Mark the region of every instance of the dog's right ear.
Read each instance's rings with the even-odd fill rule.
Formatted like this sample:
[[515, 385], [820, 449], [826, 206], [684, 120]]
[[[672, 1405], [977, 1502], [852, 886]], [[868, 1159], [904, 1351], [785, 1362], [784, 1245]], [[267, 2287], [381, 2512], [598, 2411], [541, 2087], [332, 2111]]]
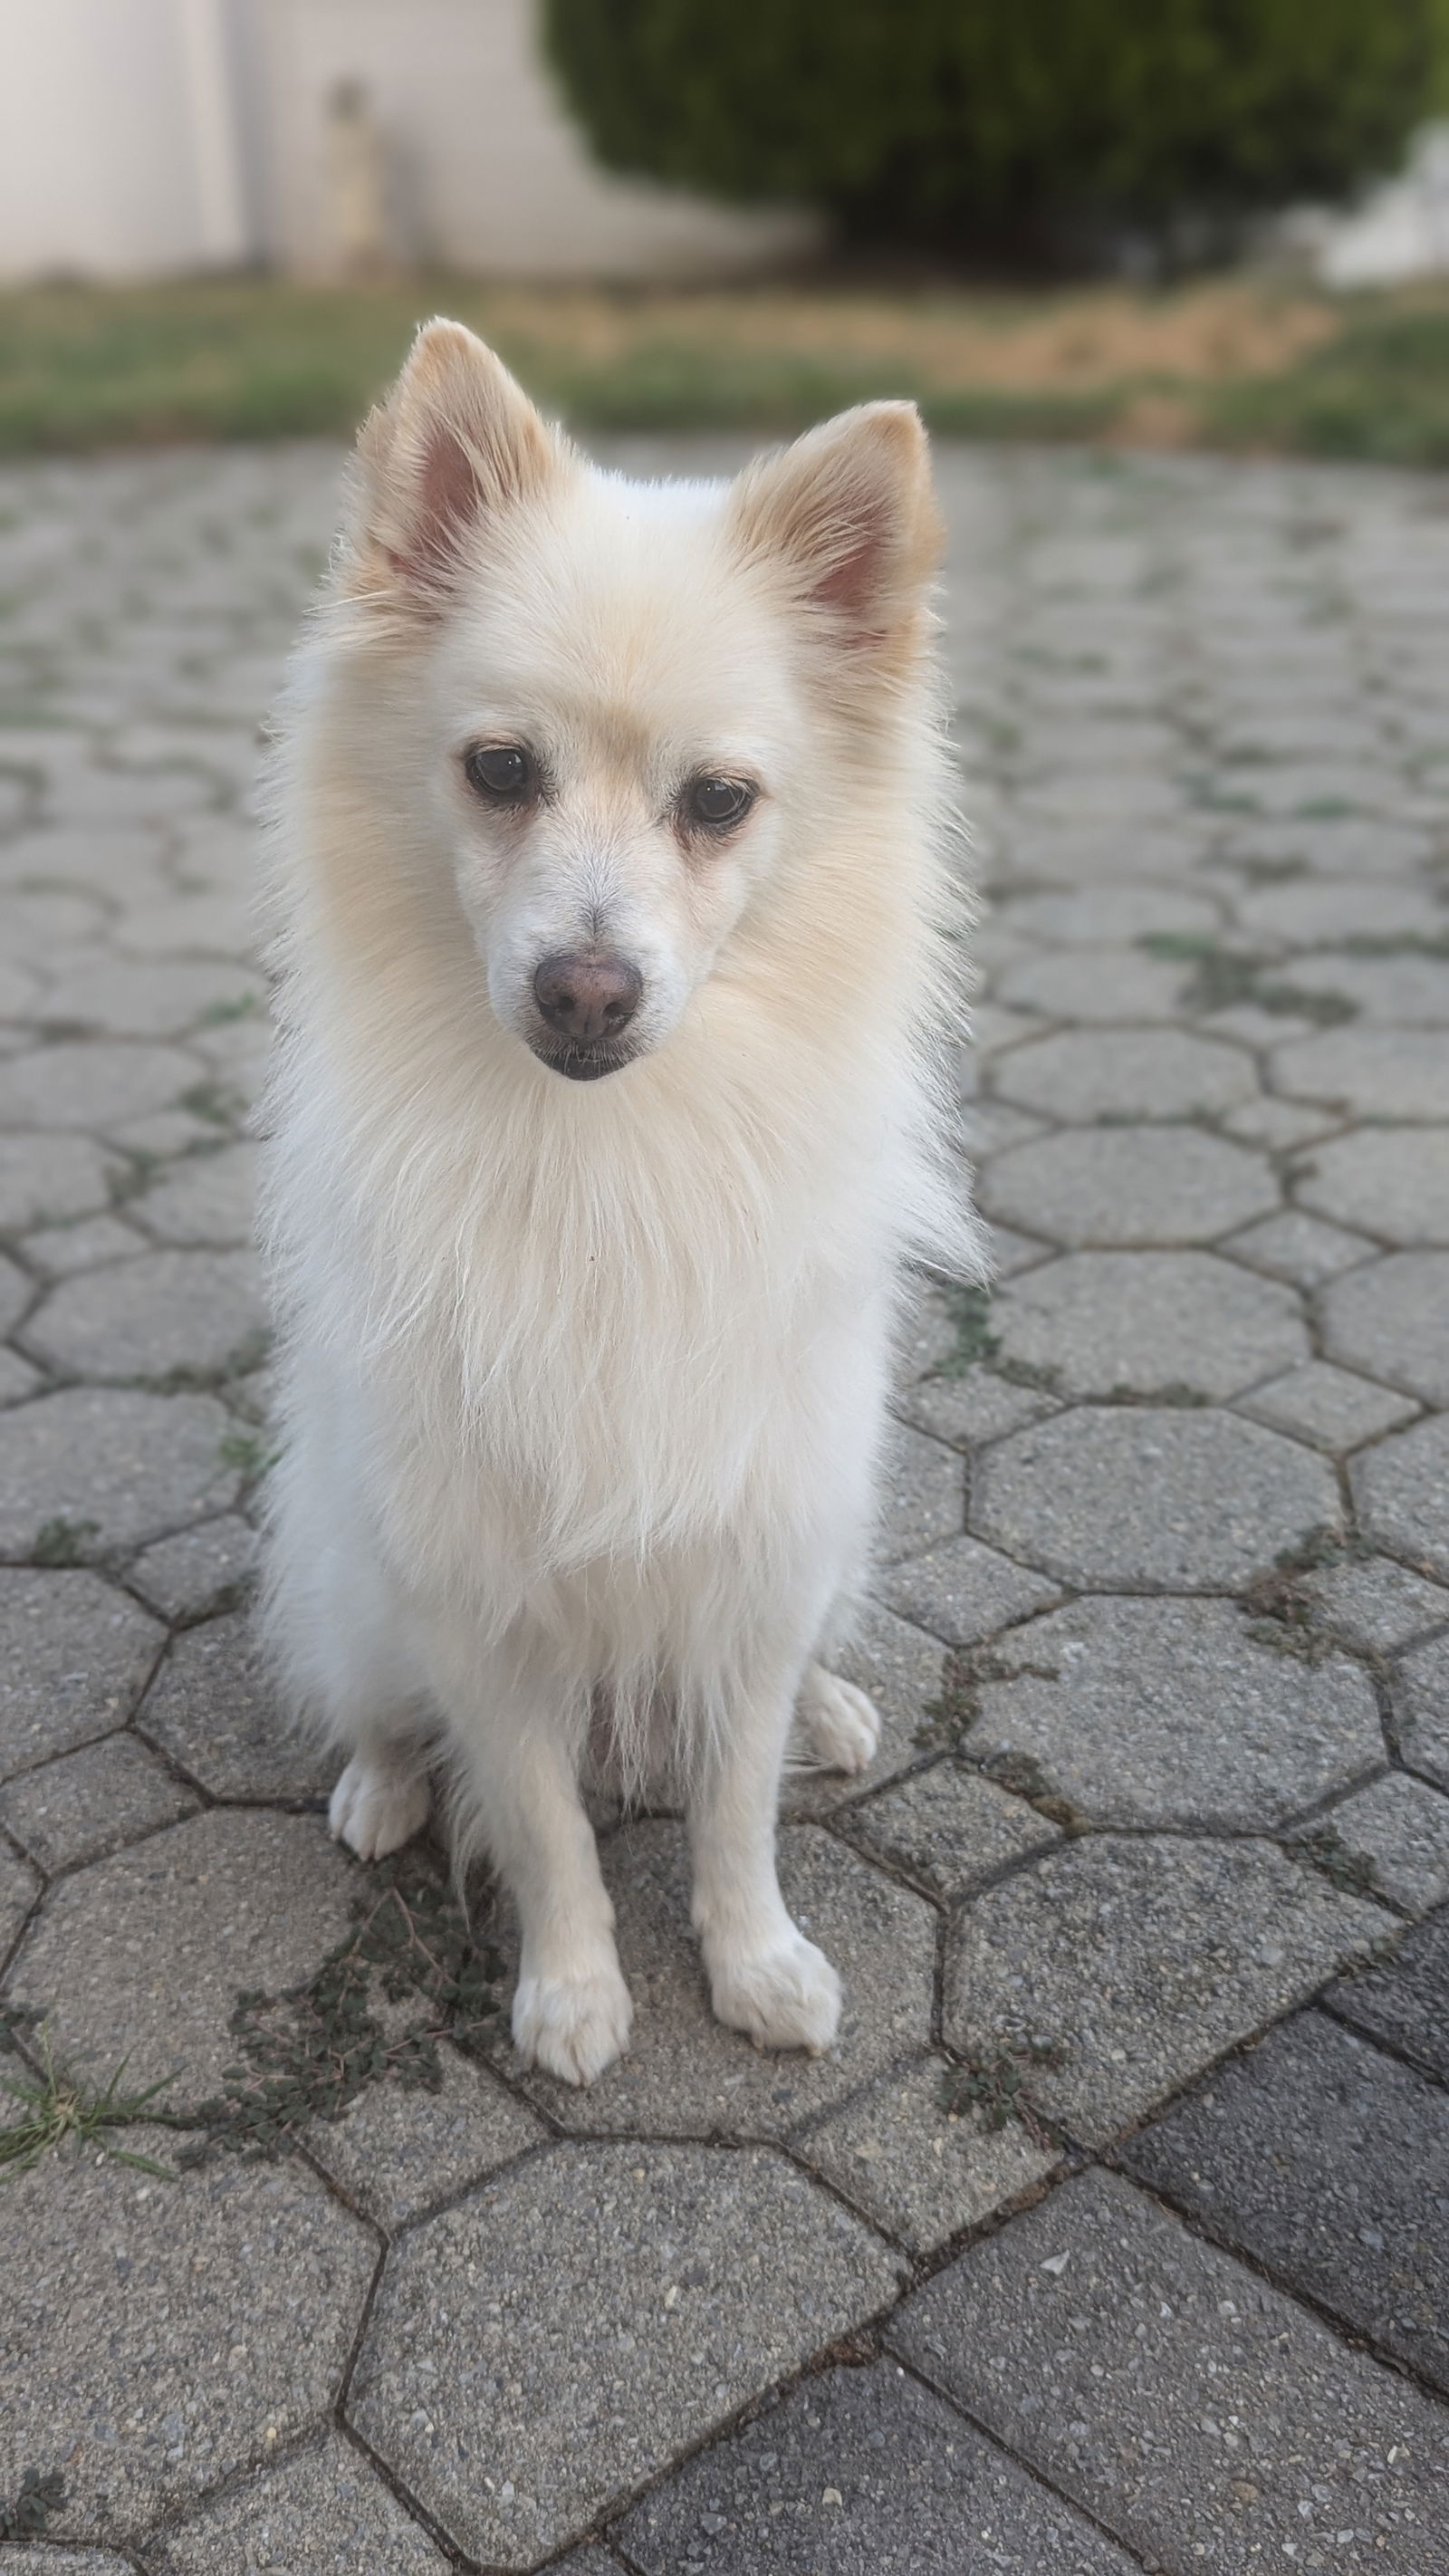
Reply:
[[428, 616], [445, 605], [489, 515], [540, 490], [564, 462], [565, 448], [494, 353], [464, 326], [438, 318], [420, 328], [402, 373], [387, 400], [370, 414], [358, 438], [355, 495], [345, 587], [356, 600], [391, 600]]

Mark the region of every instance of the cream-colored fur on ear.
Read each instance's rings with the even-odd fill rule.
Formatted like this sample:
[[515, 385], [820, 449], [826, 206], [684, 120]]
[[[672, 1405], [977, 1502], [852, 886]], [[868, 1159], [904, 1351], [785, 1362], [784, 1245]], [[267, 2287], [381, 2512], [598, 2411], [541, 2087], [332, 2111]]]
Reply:
[[735, 540], [749, 561], [784, 574], [830, 639], [889, 662], [919, 644], [927, 587], [941, 560], [945, 535], [934, 494], [927, 437], [917, 409], [909, 402], [877, 402], [857, 407], [810, 431], [788, 449], [749, 468], [736, 485], [732, 515]]
[[387, 400], [373, 411], [359, 433], [345, 587], [354, 598], [402, 600], [425, 612], [435, 611], [454, 590], [458, 572], [471, 558], [472, 540], [489, 515], [542, 489], [551, 475], [563, 471], [570, 454], [492, 350], [461, 324], [436, 318], [420, 328], [403, 371]]

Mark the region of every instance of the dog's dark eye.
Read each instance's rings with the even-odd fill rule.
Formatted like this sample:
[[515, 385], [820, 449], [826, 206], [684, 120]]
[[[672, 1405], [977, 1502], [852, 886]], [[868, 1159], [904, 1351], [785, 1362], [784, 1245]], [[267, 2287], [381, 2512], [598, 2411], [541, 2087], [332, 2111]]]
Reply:
[[527, 753], [515, 746], [476, 746], [465, 755], [464, 768], [469, 785], [485, 801], [496, 804], [523, 804], [533, 795], [535, 783], [534, 766]]
[[705, 776], [694, 781], [687, 794], [686, 804], [689, 819], [713, 829], [726, 827], [740, 821], [754, 802], [755, 791], [744, 782], [717, 776]]

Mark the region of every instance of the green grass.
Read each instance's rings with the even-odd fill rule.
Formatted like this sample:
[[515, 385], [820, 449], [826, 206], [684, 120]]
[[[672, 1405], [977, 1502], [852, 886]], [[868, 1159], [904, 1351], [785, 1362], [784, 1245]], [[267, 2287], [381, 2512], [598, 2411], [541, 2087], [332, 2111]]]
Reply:
[[165, 2166], [115, 2145], [113, 2131], [159, 2115], [150, 2108], [175, 2077], [168, 2075], [134, 2095], [122, 2095], [119, 2088], [126, 2064], [123, 2060], [99, 2089], [55, 2068], [47, 2032], [42, 2026], [38, 2040], [41, 2062], [40, 2074], [30, 2077], [0, 2076], [0, 2089], [20, 2106], [16, 2115], [0, 2127], [0, 2179], [30, 2170], [47, 2154], [70, 2141], [78, 2151], [87, 2148], [162, 2179], [175, 2179]]
[[1349, 308], [1345, 326], [1337, 339], [1303, 357], [1284, 375], [1215, 386], [1204, 405], [1203, 427], [1211, 442], [1416, 467], [1449, 466], [1449, 311], [1441, 309], [1384, 309], [1366, 297]]

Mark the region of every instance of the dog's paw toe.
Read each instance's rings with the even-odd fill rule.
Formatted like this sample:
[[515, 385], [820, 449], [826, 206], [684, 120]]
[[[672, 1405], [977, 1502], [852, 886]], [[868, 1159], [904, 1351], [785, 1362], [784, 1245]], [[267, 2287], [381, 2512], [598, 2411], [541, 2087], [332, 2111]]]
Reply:
[[362, 1861], [379, 1860], [408, 1842], [427, 1821], [432, 1800], [427, 1776], [401, 1772], [358, 1755], [348, 1763], [333, 1792], [329, 1807], [329, 1827], [333, 1838], [345, 1842]]
[[521, 1976], [513, 2004], [512, 2031], [515, 2046], [524, 2059], [574, 2087], [588, 2086], [625, 2052], [632, 2024], [632, 2001], [621, 1974], [613, 1965], [588, 1968], [569, 1978]]
[[861, 1689], [817, 1666], [808, 1675], [800, 1696], [800, 1714], [815, 1760], [824, 1768], [852, 1774], [863, 1772], [878, 1751], [882, 1724], [874, 1704]]
[[823, 2054], [836, 2036], [842, 2005], [842, 1985], [834, 1968], [817, 1947], [796, 1931], [791, 1938], [757, 1954], [714, 1964], [711, 1977], [712, 2002], [716, 2016], [727, 2025], [745, 2032], [760, 2048], [805, 2050], [814, 2055]]

